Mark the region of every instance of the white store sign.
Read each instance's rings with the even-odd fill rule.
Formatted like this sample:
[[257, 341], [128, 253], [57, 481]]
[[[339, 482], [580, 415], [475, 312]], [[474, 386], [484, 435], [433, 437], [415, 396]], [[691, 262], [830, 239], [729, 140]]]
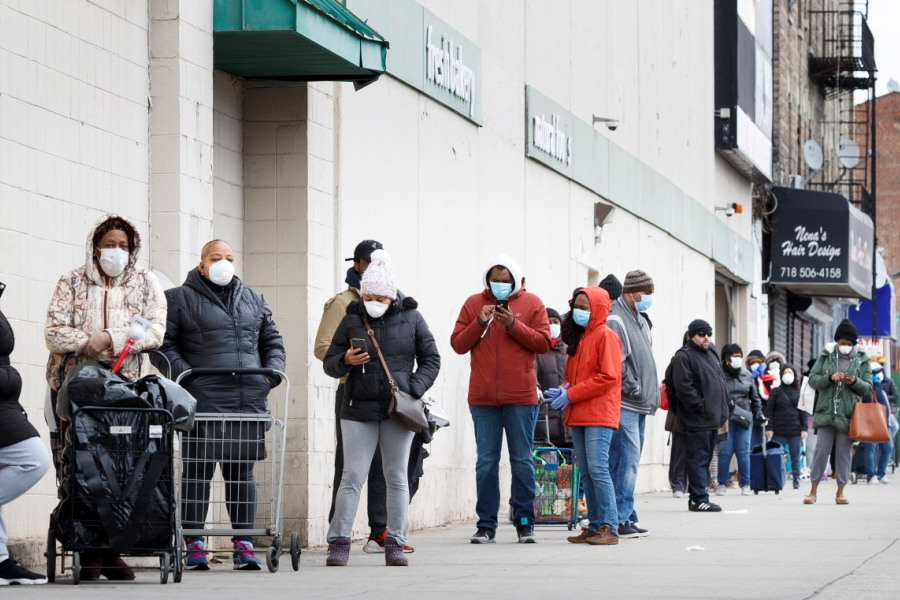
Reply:
[[463, 101], [467, 105], [469, 118], [475, 118], [475, 92], [476, 82], [475, 71], [465, 63], [464, 58], [463, 47], [445, 32], [441, 34], [439, 45], [433, 41], [433, 26], [429, 25], [426, 30], [425, 44], [426, 62], [426, 80]]

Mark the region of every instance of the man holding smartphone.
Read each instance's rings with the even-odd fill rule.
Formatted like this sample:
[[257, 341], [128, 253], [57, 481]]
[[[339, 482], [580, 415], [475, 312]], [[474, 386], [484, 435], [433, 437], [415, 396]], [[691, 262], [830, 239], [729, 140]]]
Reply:
[[525, 291], [525, 280], [518, 265], [507, 255], [498, 255], [482, 275], [483, 291], [469, 297], [461, 310], [451, 337], [451, 345], [458, 354], [471, 353], [468, 401], [474, 423], [477, 448], [476, 479], [477, 495], [476, 512], [478, 516], [477, 531], [470, 539], [471, 543], [490, 543], [495, 541], [500, 502], [499, 465], [503, 437], [505, 431], [512, 472], [512, 508], [519, 543], [535, 543], [533, 506], [535, 494], [534, 464], [531, 452], [538, 404], [534, 371], [536, 355], [548, 352], [551, 343], [548, 315], [539, 297]]

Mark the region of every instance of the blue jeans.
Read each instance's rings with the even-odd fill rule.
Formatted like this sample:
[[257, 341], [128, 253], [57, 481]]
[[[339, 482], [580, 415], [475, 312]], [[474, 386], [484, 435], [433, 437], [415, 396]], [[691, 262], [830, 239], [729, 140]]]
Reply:
[[732, 455], [737, 455], [739, 483], [741, 487], [750, 486], [750, 467], [751, 429], [745, 429], [733, 423], [729, 423], [728, 439], [719, 442], [718, 459], [718, 481], [720, 485], [726, 485], [730, 475], [729, 470]]
[[531, 524], [534, 520], [535, 478], [534, 474], [533, 437], [539, 405], [529, 405], [469, 406], [474, 423], [477, 450], [476, 477], [477, 500], [476, 504], [477, 526], [496, 530], [498, 526], [498, 515], [500, 503], [499, 466], [503, 437], [505, 433], [511, 466], [512, 482], [511, 503], [516, 524]]
[[791, 473], [793, 481], [798, 481], [800, 476], [800, 467], [802, 444], [801, 436], [785, 436], [773, 435], [772, 441], [779, 443], [786, 448], [789, 453], [791, 464]]
[[618, 430], [613, 430], [609, 451], [609, 468], [616, 494], [616, 503], [619, 523], [634, 522], [638, 520], [634, 507], [634, 492], [643, 443], [646, 417], [647, 416], [623, 409], [620, 414], [620, 421]]
[[613, 429], [607, 427], [595, 426], [590, 427], [572, 426], [571, 430], [573, 442], [584, 488], [590, 529], [597, 531], [604, 525], [608, 525], [613, 535], [618, 535], [618, 514], [616, 502], [616, 494], [609, 468], [609, 452]]
[[[886, 475], [886, 470], [890, 457], [893, 443], [889, 442], [865, 444], [865, 458], [866, 470], [868, 478], [876, 477], [880, 479]], [[880, 449], [880, 454], [877, 459], [877, 466], [876, 463], [876, 455]]]

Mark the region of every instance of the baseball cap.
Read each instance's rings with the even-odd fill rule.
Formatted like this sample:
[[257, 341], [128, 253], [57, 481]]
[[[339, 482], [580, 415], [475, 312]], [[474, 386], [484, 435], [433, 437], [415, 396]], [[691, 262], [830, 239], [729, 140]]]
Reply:
[[347, 261], [352, 261], [356, 262], [363, 260], [368, 262], [372, 252], [378, 249], [383, 249], [383, 245], [379, 241], [368, 239], [370, 240], [364, 240], [355, 247], [353, 257], [344, 259]]

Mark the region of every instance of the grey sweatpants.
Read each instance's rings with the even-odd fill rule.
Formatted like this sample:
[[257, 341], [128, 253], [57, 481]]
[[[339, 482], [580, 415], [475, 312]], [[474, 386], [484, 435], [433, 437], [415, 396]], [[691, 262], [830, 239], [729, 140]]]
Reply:
[[401, 545], [405, 545], [407, 538], [409, 496], [407, 472], [411, 442], [414, 434], [391, 419], [380, 421], [363, 422], [342, 419], [340, 423], [343, 441], [344, 467], [335, 504], [335, 510], [327, 535], [329, 544], [339, 538], [350, 537], [358, 506], [362, 485], [366, 480], [376, 448], [380, 444], [383, 468], [387, 491], [387, 534]]
[[833, 475], [840, 486], [846, 485], [849, 479], [851, 463], [853, 442], [848, 438], [847, 434], [830, 426], [817, 428], [817, 438], [810, 476], [812, 483], [817, 483], [821, 480], [830, 458], [832, 447], [835, 446], [835, 471]]
[[8, 554], [7, 542], [8, 535], [5, 523], [2, 517], [2, 508], [22, 495], [36, 484], [48, 470], [51, 463], [49, 454], [43, 443], [39, 437], [34, 437], [12, 445], [0, 448], [0, 556]]

